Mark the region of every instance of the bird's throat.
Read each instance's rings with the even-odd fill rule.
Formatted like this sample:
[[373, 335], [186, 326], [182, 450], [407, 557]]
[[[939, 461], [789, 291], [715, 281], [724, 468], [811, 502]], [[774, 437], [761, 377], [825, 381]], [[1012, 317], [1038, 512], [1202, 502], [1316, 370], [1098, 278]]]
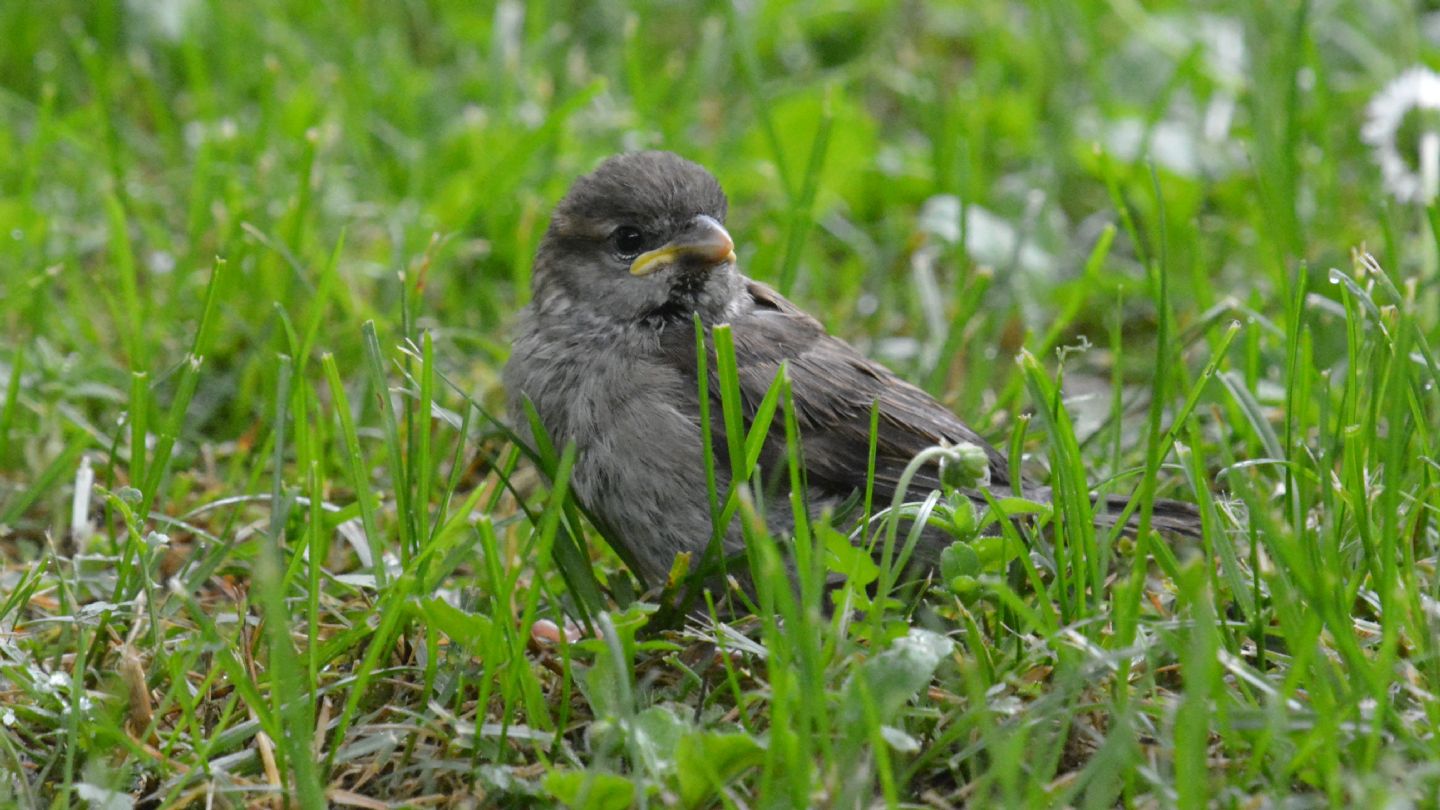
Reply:
[[645, 316], [645, 321], [661, 326], [681, 321], [689, 323], [697, 312], [700, 316], [706, 321], [709, 300], [723, 297], [723, 291], [711, 288], [717, 287], [714, 276], [707, 270], [676, 273], [670, 286], [669, 293], [664, 302], [650, 310]]

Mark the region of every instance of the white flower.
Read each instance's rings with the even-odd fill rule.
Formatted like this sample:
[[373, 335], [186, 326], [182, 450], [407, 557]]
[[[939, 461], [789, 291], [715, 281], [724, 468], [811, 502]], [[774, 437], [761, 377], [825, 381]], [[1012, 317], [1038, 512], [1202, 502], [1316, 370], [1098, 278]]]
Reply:
[[1407, 202], [1428, 202], [1434, 199], [1440, 182], [1440, 74], [1422, 66], [1408, 70], [1390, 82], [1367, 106], [1367, 120], [1361, 131], [1361, 138], [1375, 150], [1375, 158], [1381, 169], [1386, 188], [1398, 199]]

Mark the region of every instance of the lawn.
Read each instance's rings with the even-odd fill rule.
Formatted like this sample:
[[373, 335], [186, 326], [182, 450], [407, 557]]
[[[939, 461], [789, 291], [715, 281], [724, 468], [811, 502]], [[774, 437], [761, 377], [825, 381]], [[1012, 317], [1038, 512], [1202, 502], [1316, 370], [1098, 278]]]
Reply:
[[[275, 2], [271, 0], [10, 0], [0, 5], [0, 806], [31, 807], [1051, 807], [1435, 806], [1440, 796], [1440, 469], [1440, 76], [1440, 13], [1405, 2], [682, 2]], [[1051, 503], [997, 502], [988, 514], [949, 492], [908, 504], [867, 504], [868, 527], [817, 520], [791, 538], [767, 536], [745, 488], [715, 494], [745, 524], [757, 589], [754, 612], [676, 611], [673, 594], [638, 583], [568, 493], [569, 450], [513, 445], [499, 375], [549, 212], [572, 180], [612, 153], [667, 148], [708, 166], [726, 188], [738, 261], [861, 350], [938, 397], [1056, 495]], [[894, 587], [895, 572], [851, 544], [905, 540], [899, 516], [923, 511], [952, 527], [956, 542], [931, 581]], [[1154, 496], [1198, 504], [1202, 538], [1095, 529], [1085, 493], [1134, 495], [1141, 526]], [[781, 384], [773, 419], [790, 419]]]

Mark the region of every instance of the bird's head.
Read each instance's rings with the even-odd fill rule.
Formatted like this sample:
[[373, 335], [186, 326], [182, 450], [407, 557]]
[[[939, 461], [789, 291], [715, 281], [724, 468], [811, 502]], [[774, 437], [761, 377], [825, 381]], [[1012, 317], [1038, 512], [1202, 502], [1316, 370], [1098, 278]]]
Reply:
[[701, 166], [668, 152], [649, 151], [616, 155], [576, 181], [557, 206], [537, 253], [532, 281], [537, 305], [629, 324], [660, 326], [678, 320], [688, 322], [697, 311], [706, 322], [721, 320], [743, 284], [735, 266], [734, 244], [724, 226], [727, 200], [715, 178]]

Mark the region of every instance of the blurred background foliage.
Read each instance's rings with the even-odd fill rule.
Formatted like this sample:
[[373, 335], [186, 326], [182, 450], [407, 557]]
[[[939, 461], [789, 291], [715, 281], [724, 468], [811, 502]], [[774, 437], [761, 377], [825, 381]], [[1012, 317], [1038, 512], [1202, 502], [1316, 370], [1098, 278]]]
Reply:
[[[1387, 218], [1356, 133], [1367, 94], [1418, 56], [1431, 19], [1407, 3], [1149, 3], [1116, 2], [434, 3], [19, 2], [0, 7], [0, 234], [5, 332], [37, 349], [32, 369], [56, 374], [54, 395], [95, 419], [129, 367], [158, 371], [179, 362], [215, 256], [228, 262], [223, 316], [191, 424], [211, 437], [238, 437], [270, 398], [254, 365], [277, 348], [275, 302], [298, 319], [314, 302], [316, 269], [340, 246], [341, 285], [325, 315], [321, 346], [352, 362], [359, 319], [396, 320], [401, 272], [429, 262], [417, 315], [447, 341], [443, 356], [485, 382], [504, 359], [508, 318], [527, 296], [527, 268], [550, 206], [572, 178], [619, 149], [670, 148], [712, 167], [732, 196], [731, 222], [748, 273], [785, 286], [827, 323], [980, 416], [982, 392], [1011, 374], [1008, 359], [1028, 331], [1042, 333], [1060, 305], [1078, 294], [1087, 303], [1071, 332], [1099, 334], [1116, 300], [1126, 305], [1127, 328], [1144, 332], [1142, 253], [1123, 231], [1100, 283], [1073, 288], [1103, 225], [1117, 221], [1106, 177], [1136, 213], [1139, 236], [1157, 246], [1162, 225], [1183, 311], [1197, 313], [1230, 295], [1263, 309], [1299, 259], [1322, 272], [1360, 243], [1402, 258], [1378, 223]], [[133, 301], [114, 295], [126, 261], [135, 265]], [[967, 291], [984, 296], [963, 323], [951, 323]], [[1165, 200], [1162, 223], [1144, 157], [1151, 157]], [[916, 250], [937, 245], [943, 261], [916, 270]]]

